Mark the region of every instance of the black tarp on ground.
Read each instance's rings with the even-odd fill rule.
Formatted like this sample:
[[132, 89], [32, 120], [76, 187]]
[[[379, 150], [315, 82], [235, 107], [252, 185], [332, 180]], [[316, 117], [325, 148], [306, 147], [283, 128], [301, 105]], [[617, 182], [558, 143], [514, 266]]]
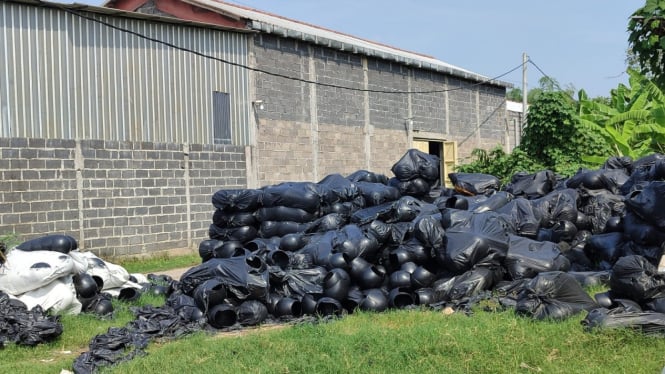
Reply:
[[63, 327], [58, 316], [49, 316], [38, 306], [29, 311], [21, 301], [11, 299], [6, 293], [0, 291], [0, 346], [9, 342], [27, 346], [33, 346], [55, 340], [63, 333]]

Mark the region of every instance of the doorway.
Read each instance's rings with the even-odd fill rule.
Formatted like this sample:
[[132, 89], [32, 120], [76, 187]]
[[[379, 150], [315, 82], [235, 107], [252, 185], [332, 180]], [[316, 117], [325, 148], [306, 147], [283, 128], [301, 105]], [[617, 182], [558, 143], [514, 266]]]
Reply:
[[417, 149], [423, 152], [439, 157], [441, 162], [440, 167], [440, 179], [442, 186], [451, 188], [452, 184], [448, 178], [448, 174], [453, 172], [456, 165], [457, 155], [457, 147], [456, 142], [452, 141], [425, 139], [413, 139], [413, 148]]

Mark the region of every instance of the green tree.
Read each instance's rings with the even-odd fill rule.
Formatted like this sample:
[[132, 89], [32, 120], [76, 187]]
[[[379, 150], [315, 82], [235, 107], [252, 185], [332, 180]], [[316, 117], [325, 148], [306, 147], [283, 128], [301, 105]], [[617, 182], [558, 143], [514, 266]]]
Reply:
[[580, 126], [576, 110], [576, 102], [564, 91], [543, 91], [529, 107], [527, 118], [527, 124], [523, 131], [521, 144], [519, 148], [539, 163], [550, 169], [563, 175], [572, 175], [581, 167], [588, 166], [585, 162], [579, 158], [580, 154], [600, 155], [608, 153], [607, 144], [593, 129]]
[[641, 73], [654, 79], [655, 83], [661, 88], [665, 88], [665, 0], [646, 0], [645, 5], [634, 12], [631, 17], [628, 26], [629, 36], [628, 40], [630, 50], [633, 55], [628, 54], [629, 60], [632, 56], [634, 59], [629, 61], [637, 61]]
[[652, 81], [634, 70], [628, 69], [630, 87], [620, 83], [617, 88], [612, 90], [608, 104], [587, 97], [584, 91], [580, 91], [578, 115], [581, 126], [600, 135], [609, 146], [607, 152], [600, 155], [590, 155], [585, 152], [584, 160], [600, 165], [607, 156], [627, 156], [636, 159], [654, 152], [663, 153], [665, 149], [665, 93]]
[[549, 92], [560, 91], [566, 94], [571, 98], [572, 98], [575, 92], [575, 87], [571, 84], [566, 85], [566, 87], [562, 88], [557, 80], [548, 76], [544, 76], [539, 79], [539, 86], [528, 91], [527, 98], [527, 102], [531, 103], [535, 101], [541, 93], [545, 92]]
[[512, 101], [518, 102], [522, 102], [522, 90], [518, 88], [514, 88], [509, 90], [506, 92], [506, 99]]

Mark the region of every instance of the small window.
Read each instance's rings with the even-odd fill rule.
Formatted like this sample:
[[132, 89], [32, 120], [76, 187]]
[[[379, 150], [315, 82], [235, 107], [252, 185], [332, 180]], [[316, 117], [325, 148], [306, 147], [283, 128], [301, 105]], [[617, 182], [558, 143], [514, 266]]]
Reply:
[[214, 144], [231, 144], [230, 108], [230, 97], [228, 93], [215, 91], [213, 93], [213, 140]]

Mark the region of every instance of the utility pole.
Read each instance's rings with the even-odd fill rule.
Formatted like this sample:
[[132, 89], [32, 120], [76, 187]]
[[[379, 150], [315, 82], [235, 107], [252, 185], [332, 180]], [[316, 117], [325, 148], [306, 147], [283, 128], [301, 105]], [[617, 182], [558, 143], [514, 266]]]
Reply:
[[521, 141], [523, 130], [526, 125], [527, 105], [528, 105], [527, 100], [527, 69], [528, 57], [525, 51], [522, 56], [523, 61], [522, 66], [522, 92], [523, 96], [522, 101], [523, 106], [522, 109], [522, 116], [519, 128], [520, 134], [515, 138], [518, 138], [521, 144]]

